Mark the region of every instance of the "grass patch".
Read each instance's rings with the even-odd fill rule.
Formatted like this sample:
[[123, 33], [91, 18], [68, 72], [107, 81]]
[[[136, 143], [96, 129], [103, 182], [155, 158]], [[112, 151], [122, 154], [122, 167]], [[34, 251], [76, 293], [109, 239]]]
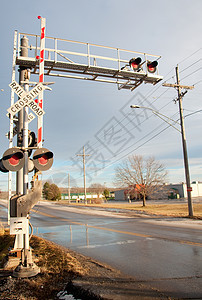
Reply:
[[0, 235], [0, 267], [3, 267], [3, 263], [5, 258], [8, 253], [8, 249], [11, 247], [13, 247], [14, 240], [14, 236], [10, 236], [7, 230], [5, 233], [6, 234]]
[[[33, 236], [30, 241], [30, 246], [34, 249], [33, 252], [37, 259], [36, 263], [40, 268], [41, 271], [36, 277], [20, 279], [11, 278], [3, 279], [4, 283], [3, 290], [0, 291], [0, 299], [54, 299], [55, 295], [64, 288], [65, 285], [71, 280], [76, 277], [84, 275], [88, 270], [82, 266], [80, 262], [71, 254], [65, 249], [55, 244], [38, 237]], [[0, 260], [3, 261], [8, 253], [8, 248], [13, 247], [14, 237], [9, 235], [9, 233], [5, 233], [4, 235], [0, 235]], [[11, 298], [13, 294], [16, 298]]]
[[62, 273], [71, 273], [75, 275], [84, 275], [86, 271], [82, 268], [81, 264], [73, 256], [68, 253], [69, 252], [58, 245], [57, 245], [41, 238], [34, 236], [33, 236], [30, 241], [30, 245], [34, 250], [34, 254], [38, 257], [38, 261], [37, 265], [40, 267], [42, 272], [47, 272], [50, 274], [54, 273], [55, 275], [58, 274], [62, 275]]
[[[160, 205], [148, 205], [145, 207], [140, 208], [136, 210], [138, 210], [144, 212], [150, 213], [150, 214], [167, 216], [180, 217], [187, 217], [188, 215], [188, 205], [186, 204], [162, 204]], [[202, 218], [202, 204], [195, 204], [194, 207], [194, 216], [198, 218]]]
[[[177, 217], [188, 217], [188, 204], [184, 203], [178, 204], [148, 204], [147, 203], [145, 207], [142, 206], [142, 202], [137, 202], [139, 203], [125, 203], [127, 204], [121, 203], [112, 203], [92, 204], [88, 204], [84, 206], [90, 207], [117, 209], [117, 210], [122, 209], [138, 212], [146, 213], [156, 215], [168, 216]], [[193, 204], [194, 218], [202, 219], [202, 204], [196, 203]], [[71, 206], [83, 206], [85, 205], [83, 204], [77, 203], [79, 204], [71, 204]], [[61, 204], [65, 204], [65, 200], [64, 202], [61, 202]]]

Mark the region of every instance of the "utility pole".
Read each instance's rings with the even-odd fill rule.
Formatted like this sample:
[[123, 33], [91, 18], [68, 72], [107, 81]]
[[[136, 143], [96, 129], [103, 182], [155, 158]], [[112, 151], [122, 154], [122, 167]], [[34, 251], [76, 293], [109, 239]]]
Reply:
[[83, 156], [83, 169], [84, 183], [84, 193], [85, 197], [84, 195], [85, 200], [84, 198], [85, 204], [87, 204], [86, 189], [86, 182], [85, 167], [85, 158], [86, 156], [90, 156], [90, 154], [85, 154], [85, 147], [83, 147], [83, 154], [77, 154], [77, 156]]
[[185, 131], [184, 119], [183, 112], [182, 101], [182, 97], [185, 95], [181, 93], [181, 90], [182, 88], [187, 89], [192, 89], [195, 87], [193, 86], [186, 86], [180, 85], [179, 73], [179, 69], [177, 64], [176, 71], [176, 80], [177, 84], [168, 84], [164, 83], [163, 86], [177, 88], [178, 94], [179, 107], [180, 119], [181, 131], [182, 139], [183, 151], [184, 159], [185, 173], [187, 189], [188, 206], [189, 216], [192, 217], [193, 215], [193, 208], [191, 196], [191, 187], [189, 170], [188, 157], [186, 140]]

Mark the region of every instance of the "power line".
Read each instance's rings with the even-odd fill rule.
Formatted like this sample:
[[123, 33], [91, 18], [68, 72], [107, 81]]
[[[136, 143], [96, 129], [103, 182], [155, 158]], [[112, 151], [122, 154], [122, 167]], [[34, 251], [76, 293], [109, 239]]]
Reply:
[[[133, 152], [137, 150], [155, 138], [170, 127], [172, 126], [170, 125], [168, 125], [168, 126], [164, 128], [160, 131], [158, 132], [154, 135], [145, 141], [140, 145], [139, 145], [135, 148], [134, 148], [130, 151], [125, 154], [114, 161], [110, 163], [104, 167], [100, 168], [100, 170], [106, 169], [107, 168], [112, 165], [113, 165], [117, 162], [121, 160], [125, 157], [129, 155]], [[119, 154], [120, 156], [120, 153], [124, 152], [128, 149], [132, 147], [138, 143], [142, 140], [143, 140], [148, 136], [150, 136], [152, 132], [154, 132], [161, 127], [162, 127], [163, 124], [161, 124], [154, 129], [148, 133], [143, 137], [137, 141], [132, 145], [130, 146], [126, 149], [122, 150]], [[189, 116], [202, 111], [202, 109], [197, 111], [196, 111], [185, 116], [185, 118]], [[171, 117], [173, 118], [179, 113], [177, 112]], [[91, 175], [95, 173], [94, 171], [92, 172], [90, 172], [89, 175]], [[79, 177], [75, 179], [78, 179], [82, 177], [80, 175]], [[177, 122], [179, 121], [179, 117], [176, 121]]]
[[202, 82], [202, 80], [199, 81], [193, 85], [195, 86], [201, 82]]
[[[123, 156], [124, 157], [133, 151], [137, 150], [140, 147], [153, 138], [155, 138], [159, 134], [171, 126], [168, 126], [160, 132], [155, 135], [136, 148], [130, 151], [130, 152]], [[191, 65], [190, 65], [182, 70], [181, 73], [185, 71], [202, 60], [200, 59], [196, 61]], [[195, 54], [200, 50], [202, 49], [202, 48], [201, 48], [196, 51], [180, 62], [181, 63], [183, 62], [194, 55]], [[123, 124], [126, 118], [126, 115], [124, 118], [117, 122], [116, 126], [118, 126], [118, 124]], [[150, 91], [147, 95], [149, 94], [149, 96], [153, 95], [161, 86], [158, 86], [155, 90], [150, 93]], [[190, 76], [200, 70], [201, 68], [194, 71], [183, 78], [183, 79]], [[119, 158], [114, 162], [102, 168], [103, 169], [113, 164], [117, 161], [118, 161], [123, 158]], [[119, 154], [126, 151], [126, 150], [131, 148], [134, 145], [130, 145], [127, 149], [122, 150]], [[149, 135], [145, 135], [142, 139], [138, 140], [135, 144], [139, 142], [143, 139]], [[169, 102], [158, 111], [162, 110], [162, 108], [166, 107], [166, 106], [171, 103]], [[129, 121], [129, 122], [125, 124], [125, 126], [129, 124], [132, 121]], [[92, 146], [97, 144], [98, 142], [96, 141]], [[152, 104], [160, 97], [160, 95], [157, 99], [152, 102]], [[186, 117], [192, 114], [197, 113], [195, 112], [186, 116]], [[139, 124], [141, 124], [146, 121], [144, 119], [144, 121]], [[167, 75], [172, 71], [171, 69]], [[174, 77], [175, 76], [170, 77], [173, 79]], [[132, 100], [134, 97], [134, 96], [130, 99]], [[200, 81], [196, 83], [197, 85]], [[134, 120], [135, 116], [134, 117], [132, 120]], [[150, 115], [149, 119], [151, 117]], [[97, 148], [100, 146], [96, 147]], [[165, 92], [167, 92], [166, 90]], [[162, 94], [164, 94], [163, 92]], [[102, 148], [104, 148], [103, 146]], [[150, 133], [151, 135], [151, 132]]]
[[[129, 155], [131, 153], [135, 151], [140, 148], [148, 142], [155, 138], [155, 137], [159, 135], [164, 131], [170, 127], [172, 126], [170, 125], [164, 128], [164, 129], [157, 133], [153, 136], [144, 142], [140, 145], [128, 152], [111, 163], [107, 165], [104, 167], [100, 168], [101, 170], [106, 168], [112, 165], [121, 160], [125, 157]], [[128, 150], [126, 149], [129, 149], [140, 142], [140, 141], [144, 140], [147, 136], [151, 136], [150, 135], [164, 125], [163, 124], [163, 123], [161, 124], [141, 138], [132, 145], [131, 145], [125, 149], [119, 152], [119, 155], [124, 152]], [[178, 115], [178, 112], [177, 112], [171, 117], [174, 118], [177, 113]], [[92, 172], [88, 174], [92, 174], [95, 172]], [[77, 178], [75, 179], [81, 178], [81, 176]], [[177, 121], [180, 119], [176, 120]], [[99, 167], [99, 164], [98, 165]]]
[[202, 69], [202, 68], [200, 68], [196, 70], [186, 76], [181, 79], [182, 80], [188, 77]]
[[[135, 148], [134, 148], [126, 154], [121, 157], [120, 157], [116, 160], [102, 168], [101, 169], [101, 170], [106, 168], [114, 164], [130, 154], [131, 153], [137, 150], [143, 146], [147, 143], [152, 140], [166, 130], [170, 127], [172, 126], [170, 125], [169, 125], [163, 129], [147, 140], [140, 145]], [[150, 135], [151, 135], [151, 133], [156, 131], [158, 128], [162, 127], [162, 124], [160, 125], [147, 134], [132, 145], [130, 146], [126, 149], [122, 150], [119, 154], [125, 151], [133, 146], [138, 143], [146, 137]], [[185, 116], [185, 118], [191, 115], [202, 111], [202, 109], [195, 112], [189, 114]], [[178, 112], [177, 112], [171, 117], [174, 118], [177, 113], [178, 115]], [[91, 172], [90, 175], [94, 173], [95, 172]], [[178, 119], [177, 119], [176, 122], [180, 120]], [[75, 179], [77, 179], [82, 177], [79, 177]]]
[[[115, 128], [119, 125], [123, 125], [121, 126], [125, 127], [129, 124], [133, 122], [133, 121], [136, 117], [136, 114], [134, 117], [125, 124], [123, 124], [123, 122], [126, 118], [127, 120], [127, 116], [126, 116], [121, 120], [116, 123], [114, 127]], [[95, 148], [94, 146], [94, 151], [99, 148], [101, 151], [104, 147], [104, 146], [100, 148], [100, 141], [96, 141], [95, 143], [91, 145], [91, 149], [94, 145], [98, 144]], [[169, 90], [169, 88], [167, 89], [160, 94], [152, 103], [151, 101], [151, 105], [153, 104]], [[134, 129], [138, 127], [139, 126], [140, 126], [145, 122], [152, 117], [152, 115], [150, 116], [145, 120], [144, 120], [134, 127]], [[165, 105], [158, 110], [160, 111], [168, 105], [169, 105], [171, 101]], [[121, 137], [124, 136], [124, 132], [121, 136]], [[101, 138], [104, 137], [104, 133], [101, 137]], [[134, 96], [131, 99], [131, 101], [134, 97]], [[74, 158], [74, 157], [75, 156], [71, 157]]]
[[201, 110], [196, 111], [189, 114], [184, 117], [185, 118], [194, 114], [199, 113], [197, 112], [202, 112], [202, 108]]
[[[114, 127], [115, 129], [118, 125], [122, 124], [125, 128], [130, 122], [131, 124], [131, 121], [128, 121], [128, 123], [124, 124], [123, 123], [126, 118], [127, 120], [127, 116], [124, 116], [121, 120], [120, 119]], [[150, 90], [144, 97], [147, 101], [148, 97], [149, 97], [153, 95], [160, 87], [161, 89], [161, 85], [158, 86], [158, 87], [151, 92]], [[153, 104], [163, 95], [169, 90], [169, 88], [165, 90], [164, 91], [164, 92], [159, 95], [152, 103], [151, 101], [151, 105]], [[91, 146], [92, 147], [98, 144], [99, 145], [94, 148], [95, 149], [96, 149], [100, 147], [99, 143], [100, 143], [99, 141], [95, 141]], [[128, 101], [128, 102], [132, 101], [132, 99], [137, 95], [133, 95]], [[165, 76], [165, 77], [168, 76], [169, 73], [173, 71], [173, 69], [171, 69]], [[135, 115], [133, 119], [132, 117], [132, 121], [133, 121], [136, 116]], [[73, 156], [71, 157], [74, 158], [77, 156], [75, 155]], [[103, 136], [105, 135], [101, 136], [101, 137], [105, 137]], [[143, 123], [138, 124], [140, 125]]]
[[191, 64], [187, 67], [180, 71], [180, 75], [182, 73], [197, 63], [202, 60], [202, 59], [200, 59], [195, 62]]
[[194, 55], [202, 49], [202, 47], [200, 48], [199, 49], [195, 51], [187, 57], [178, 63], [178, 66], [180, 64]]

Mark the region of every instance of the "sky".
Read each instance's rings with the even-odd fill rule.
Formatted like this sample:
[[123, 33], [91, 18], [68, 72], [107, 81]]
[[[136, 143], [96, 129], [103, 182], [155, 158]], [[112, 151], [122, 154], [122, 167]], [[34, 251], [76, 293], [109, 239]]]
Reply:
[[[20, 1], [9, 0], [2, 2], [0, 23], [1, 43], [0, 52], [1, 56], [0, 81], [0, 156], [8, 149], [8, 140], [5, 135], [9, 130], [9, 121], [6, 114], [10, 104], [11, 90], [9, 86], [11, 80], [14, 31], [40, 35], [40, 21], [37, 16], [46, 17], [46, 36], [124, 49], [157, 55], [161, 56], [158, 67], [159, 73], [164, 79], [156, 85], [142, 83], [137, 89], [132, 91], [123, 89], [119, 91], [115, 84], [86, 81], [67, 78], [45, 77], [45, 81], [55, 81], [51, 91], [44, 91], [44, 146], [54, 152], [54, 164], [50, 170], [43, 172], [42, 179], [51, 181], [62, 187], [68, 187], [68, 174], [70, 174], [71, 186], [83, 186], [82, 157], [76, 155], [82, 153], [83, 145], [90, 156], [86, 157], [86, 173], [87, 187], [93, 183], [100, 183], [111, 188], [114, 184], [116, 166], [130, 155], [135, 154], [146, 156], [153, 156], [159, 161], [163, 163], [168, 171], [168, 183], [174, 183], [185, 182], [184, 166], [181, 136], [179, 132], [148, 110], [139, 109], [138, 111], [130, 108], [130, 104], [137, 104], [154, 109], [174, 120], [179, 120], [179, 110], [176, 89], [163, 87], [162, 83], [176, 83], [175, 69], [178, 64], [181, 85], [194, 85], [194, 89], [187, 92], [183, 99], [183, 104], [191, 181], [202, 181], [202, 141], [201, 137], [202, 127], [202, 81], [201, 77], [202, 73], [202, 46], [201, 39], [202, 23], [201, 16], [202, 4], [201, 0], [171, 0], [167, 1], [155, 0], [85, 0], [60, 0], [56, 1], [50, 0]], [[7, 190], [7, 174], [0, 173], [0, 190]], [[30, 129], [36, 132], [37, 123], [36, 118], [30, 124]], [[30, 81], [38, 81], [38, 77], [32, 74]], [[13, 189], [15, 189], [15, 176], [13, 172]], [[16, 65], [16, 81], [18, 81], [18, 69]], [[101, 51], [99, 55], [107, 55]]]

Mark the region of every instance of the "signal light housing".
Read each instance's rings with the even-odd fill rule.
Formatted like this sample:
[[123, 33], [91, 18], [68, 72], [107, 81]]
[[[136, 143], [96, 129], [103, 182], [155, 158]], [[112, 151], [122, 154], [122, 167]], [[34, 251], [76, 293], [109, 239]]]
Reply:
[[24, 152], [17, 148], [12, 147], [14, 148], [10, 148], [4, 152], [3, 156], [1, 160], [0, 167], [0, 171], [4, 172], [11, 171], [19, 171], [24, 165]]
[[53, 163], [53, 153], [47, 149], [45, 148], [40, 148], [36, 150], [33, 156], [33, 162], [36, 169], [40, 171], [45, 171], [51, 168], [51, 167]]
[[[31, 131], [29, 131], [28, 140], [28, 147], [33, 148], [31, 147], [36, 147], [37, 145], [37, 139], [35, 133]], [[30, 157], [32, 153], [32, 149], [28, 149], [28, 156]]]
[[0, 159], [0, 171], [4, 173], [6, 173], [10, 171], [6, 169], [3, 165], [2, 159]]
[[35, 147], [37, 145], [37, 141], [36, 136], [34, 132], [30, 131], [28, 137], [28, 147]]
[[138, 58], [134, 58], [130, 59], [129, 64], [129, 65], [134, 71], [138, 71], [140, 69], [141, 59], [140, 57], [136, 57]]
[[150, 62], [152, 61], [148, 61], [147, 64], [147, 68], [148, 72], [153, 73], [157, 72], [156, 71], [156, 68], [158, 64], [158, 62], [156, 61]]

